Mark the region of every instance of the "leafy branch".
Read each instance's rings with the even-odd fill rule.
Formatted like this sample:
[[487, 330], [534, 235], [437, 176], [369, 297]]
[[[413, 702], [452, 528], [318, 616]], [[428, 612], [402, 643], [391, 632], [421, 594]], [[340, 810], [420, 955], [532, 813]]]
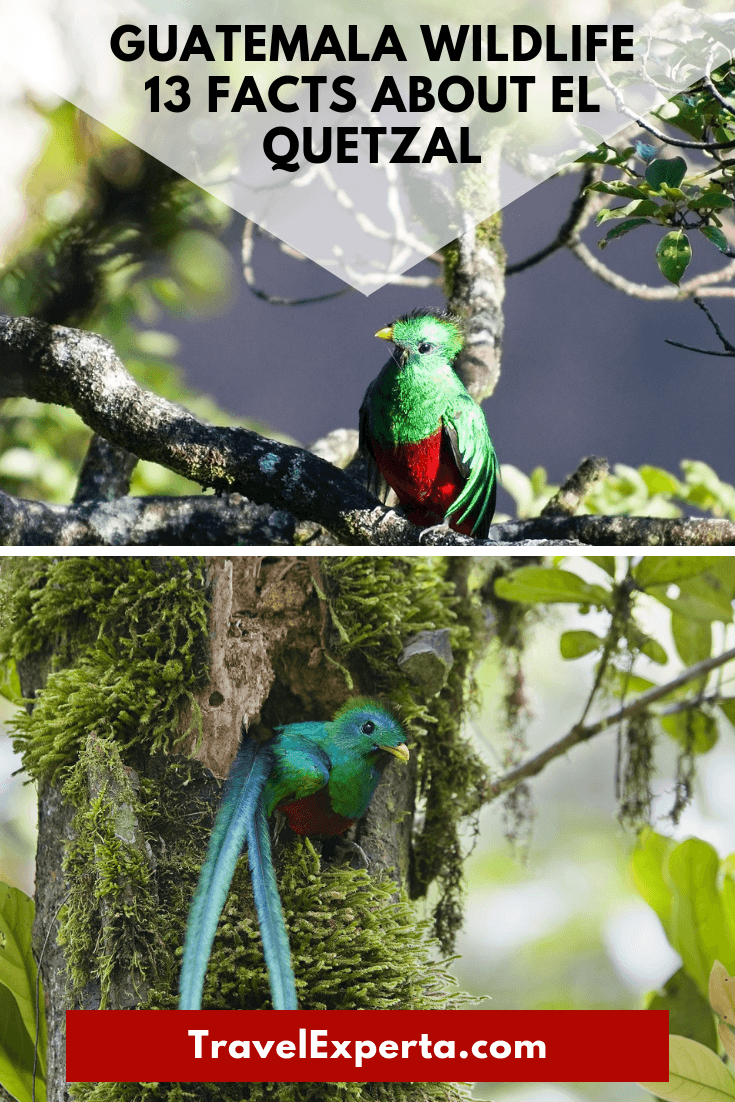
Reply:
[[538, 774], [554, 759], [568, 752], [572, 747], [588, 740], [600, 733], [648, 710], [650, 706], [683, 686], [699, 679], [729, 662], [735, 660], [735, 647], [712, 657], [690, 667], [665, 684], [654, 687], [623, 707], [590, 724], [577, 724], [564, 736], [533, 757], [494, 781], [490, 787], [491, 798], [496, 798], [523, 781]]

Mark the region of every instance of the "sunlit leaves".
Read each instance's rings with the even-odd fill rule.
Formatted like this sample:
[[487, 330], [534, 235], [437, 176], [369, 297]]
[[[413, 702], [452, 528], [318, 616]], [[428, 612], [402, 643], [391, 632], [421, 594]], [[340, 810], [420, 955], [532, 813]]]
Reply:
[[679, 583], [703, 572], [711, 560], [700, 557], [685, 556], [652, 556], [644, 556], [632, 570], [637, 584], [642, 588], [646, 588], [656, 585], [668, 585], [672, 583]]
[[670, 944], [680, 954], [685, 969], [703, 995], [707, 996], [710, 971], [715, 960], [720, 960], [730, 972], [735, 971], [735, 944], [731, 939], [725, 912], [726, 902], [718, 883], [720, 860], [714, 848], [700, 839], [692, 838], [677, 845], [650, 830], [644, 830], [632, 858], [632, 871], [637, 890], [658, 915]]
[[[596, 485], [585, 498], [581, 511], [607, 516], [616, 515], [639, 515], [653, 517], [678, 517], [693, 510], [735, 520], [735, 487], [722, 481], [709, 465], [701, 461], [682, 460], [682, 479], [665, 469], [645, 464], [637, 469], [623, 464], [617, 464], [604, 480]], [[516, 502], [516, 513], [519, 519], [537, 515], [559, 487], [548, 482], [546, 469], [537, 466], [529, 476], [510, 464], [503, 464], [501, 471], [503, 487]]]
[[[732, 211], [733, 174], [728, 160], [706, 173], [680, 155], [669, 156], [666, 141], [657, 147], [638, 140], [615, 160], [607, 145], [585, 155], [584, 161], [617, 169], [620, 179], [596, 180], [587, 191], [634, 200], [628, 206], [603, 209], [596, 214], [598, 225], [612, 219], [626, 219], [599, 242], [601, 248], [647, 224], [665, 225], [669, 230], [657, 244], [656, 259], [661, 274], [671, 283], [678, 286], [692, 258], [692, 246], [688, 231], [697, 230], [722, 253], [729, 254], [729, 245], [717, 212]], [[689, 92], [680, 93], [653, 113], [666, 124], [678, 128], [697, 141], [729, 142], [735, 137], [735, 121], [731, 112], [703, 85]], [[722, 95], [730, 95], [731, 72], [726, 68], [712, 79]]]

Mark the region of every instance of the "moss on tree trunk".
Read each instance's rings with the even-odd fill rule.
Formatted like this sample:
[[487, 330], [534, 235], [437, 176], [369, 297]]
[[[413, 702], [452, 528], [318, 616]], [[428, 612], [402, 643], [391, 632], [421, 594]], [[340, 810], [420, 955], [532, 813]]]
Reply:
[[[0, 650], [17, 658], [24, 695], [35, 698], [15, 724], [14, 740], [39, 788], [36, 953], [51, 929], [42, 965], [49, 1026], [49, 1100], [65, 1098], [63, 1017], [66, 1007], [174, 1007], [186, 916], [216, 808], [220, 784], [236, 751], [240, 721], [269, 725], [330, 717], [345, 700], [356, 694], [383, 697], [399, 708], [412, 750], [410, 769], [389, 768], [368, 814], [352, 831], [371, 859], [369, 873], [341, 864], [334, 843], [298, 839], [285, 828], [278, 836], [275, 857], [302, 1008], [436, 1008], [462, 1005], [428, 922], [419, 921], [409, 897], [423, 897], [431, 884], [437, 884], [436, 933], [447, 950], [459, 920], [461, 868], [458, 825], [479, 808], [486, 790], [484, 767], [458, 733], [470, 692], [470, 673], [486, 632], [459, 561], [421, 558], [194, 558], [15, 560], [4, 567]], [[220, 1008], [268, 1008], [269, 992], [245, 858], [237, 868], [210, 961], [203, 1005]], [[97, 1100], [218, 1098], [341, 1099], [459, 1099], [464, 1091], [454, 1085], [408, 1084], [99, 1085], [71, 1086], [71, 1097]], [[413, 660], [437, 643], [437, 662]]]

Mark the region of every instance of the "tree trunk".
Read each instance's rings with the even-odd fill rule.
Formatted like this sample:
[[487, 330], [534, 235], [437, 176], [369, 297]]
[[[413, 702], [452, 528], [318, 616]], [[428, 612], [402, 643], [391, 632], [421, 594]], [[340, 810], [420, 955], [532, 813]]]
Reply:
[[[483, 644], [482, 618], [471, 614], [466, 561], [413, 558], [218, 558], [206, 560], [156, 559], [16, 560], [12, 568], [11, 653], [17, 654], [23, 694], [36, 700], [18, 726], [17, 744], [40, 787], [35, 952], [42, 960], [49, 1038], [49, 1101], [68, 1099], [64, 1070], [64, 1013], [67, 1008], [175, 1007], [185, 919], [218, 800], [219, 786], [236, 752], [241, 722], [271, 726], [308, 719], [328, 719], [352, 695], [380, 696], [399, 707], [412, 754], [408, 767], [391, 762], [366, 817], [350, 832], [369, 856], [369, 875], [347, 865], [334, 842], [303, 841], [283, 828], [274, 849], [301, 1008], [444, 1007], [456, 1005], [456, 995], [405, 895], [422, 896], [433, 881], [439, 884], [438, 930], [446, 950], [457, 923], [461, 860], [457, 832], [460, 819], [477, 811], [485, 790], [484, 768], [458, 734], [474, 658]], [[211, 957], [203, 1006], [214, 1008], [257, 1008], [271, 1005], [245, 860], [239, 863]], [[319, 1086], [320, 1098], [460, 1099], [459, 1088], [427, 1084]], [[72, 1086], [70, 1096], [110, 1100], [142, 1097], [140, 1084]], [[272, 1085], [191, 1086], [191, 1097], [271, 1097]], [[278, 1085], [278, 1098], [309, 1099], [311, 1085]], [[144, 1089], [150, 1099], [180, 1099], [179, 1088], [160, 1085]], [[357, 914], [364, 974], [353, 958]], [[391, 930], [401, 932], [401, 953], [390, 952]]]

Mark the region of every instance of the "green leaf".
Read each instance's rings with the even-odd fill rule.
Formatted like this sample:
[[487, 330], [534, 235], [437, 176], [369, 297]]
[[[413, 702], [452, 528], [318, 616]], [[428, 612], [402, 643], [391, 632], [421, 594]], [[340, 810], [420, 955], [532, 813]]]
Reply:
[[722, 1062], [711, 1049], [689, 1038], [673, 1035], [669, 1039], [669, 1080], [665, 1082], [643, 1082], [640, 1086], [668, 1102], [728, 1102], [735, 1097], [735, 1080]]
[[507, 600], [529, 603], [546, 603], [567, 602], [604, 607], [610, 607], [611, 594], [601, 586], [589, 584], [577, 575], [565, 570], [531, 566], [519, 568], [511, 574], [496, 581], [495, 588], [497, 595]]
[[592, 652], [602, 647], [604, 641], [593, 632], [584, 630], [571, 630], [563, 633], [560, 639], [560, 651], [563, 659], [576, 659]]
[[681, 956], [685, 969], [697, 985], [704, 997], [708, 997], [709, 976], [715, 960], [719, 960], [732, 973], [735, 954], [735, 946], [730, 942], [717, 881], [720, 861], [717, 852], [708, 843], [696, 838], [689, 838], [669, 852], [667, 870], [672, 889], [673, 898], [670, 942]]
[[14, 659], [9, 658], [0, 664], [0, 694], [14, 704], [19, 704], [23, 700], [19, 677]]
[[672, 905], [672, 895], [664, 873], [669, 853], [676, 846], [674, 841], [661, 835], [649, 828], [645, 828], [640, 834], [631, 859], [631, 872], [636, 888], [642, 897], [656, 913], [670, 941], [669, 935]]
[[706, 622], [719, 621], [726, 623], [732, 622], [732, 608], [729, 596], [723, 588], [711, 583], [702, 575], [679, 582], [679, 597], [671, 598], [667, 596], [668, 586], [651, 585], [646, 587], [649, 594], [672, 611], [689, 618]]
[[605, 248], [608, 242], [624, 235], [639, 226], [651, 224], [649, 219], [639, 217], [629, 219], [608, 231], [605, 237], [598, 244], [600, 248]]
[[661, 239], [656, 251], [656, 259], [660, 270], [666, 279], [674, 284], [678, 285], [684, 272], [691, 260], [691, 247], [687, 235], [681, 230], [677, 229], [670, 232]]
[[668, 661], [668, 656], [666, 650], [658, 641], [651, 637], [647, 637], [641, 647], [641, 652], [652, 661], [660, 665], [665, 665]]
[[655, 682], [632, 673], [628, 670], [621, 670], [614, 667], [609, 670], [610, 680], [610, 689], [615, 695], [622, 697], [645, 692], [655, 687]]
[[684, 749], [690, 750], [696, 754], [706, 753], [713, 748], [717, 741], [719, 736], [717, 725], [712, 715], [694, 707], [685, 711], [659, 717], [663, 729]]
[[597, 224], [601, 224], [606, 221], [619, 218], [656, 216], [660, 214], [660, 207], [652, 199], [638, 199], [624, 206], [610, 209], [604, 209], [599, 212], [596, 217]]
[[623, 181], [615, 181], [609, 182], [603, 181], [599, 181], [588, 186], [585, 190], [636, 199], [645, 199], [650, 197], [650, 189], [647, 187], [643, 187], [630, 184]]
[[[0, 985], [0, 1020], [2, 1024], [0, 1031], [0, 1084], [19, 1102], [32, 1102], [32, 1076], [34, 1043], [25, 1026], [17, 1003], [8, 989]], [[36, 1102], [45, 1102], [46, 1096], [45, 1083], [37, 1069], [36, 1082]]]
[[693, 576], [703, 573], [713, 559], [712, 557], [656, 556], [644, 556], [632, 571], [636, 582], [640, 587], [645, 589], [653, 585], [667, 585], [680, 582]]
[[728, 862], [732, 862], [735, 855], [731, 855], [723, 864], [725, 868], [725, 874], [722, 886], [722, 895], [723, 911], [726, 925], [729, 933], [730, 941], [735, 945], [735, 880], [728, 869]]
[[646, 1009], [663, 1009], [669, 1011], [669, 1032], [682, 1035], [700, 1043], [717, 1053], [717, 1034], [713, 1012], [708, 1000], [704, 998], [693, 981], [687, 974], [684, 968], [680, 968], [668, 980], [664, 986], [663, 994], [654, 993], [647, 1001]]
[[616, 574], [616, 560], [614, 556], [585, 556], [587, 560], [595, 564], [608, 574], [614, 581]]
[[726, 209], [732, 207], [732, 200], [726, 193], [719, 189], [713, 188], [709, 188], [697, 196], [689, 199], [688, 198], [687, 202], [690, 209], [694, 210], [711, 209]]
[[710, 656], [712, 647], [712, 631], [710, 622], [698, 621], [676, 613], [672, 613], [671, 622], [672, 634], [677, 652], [686, 666], [694, 665]]
[[726, 253], [729, 249], [729, 244], [725, 235], [721, 230], [714, 226], [699, 226], [700, 232], [718, 248], [721, 252]]
[[682, 157], [678, 157], [671, 159], [657, 159], [649, 164], [645, 173], [646, 180], [653, 188], [659, 189], [663, 183], [672, 188], [678, 188], [685, 176], [687, 168], [686, 163]]
[[718, 705], [725, 715], [731, 724], [735, 727], [735, 698], [724, 698], [719, 701]]
[[670, 200], [675, 203], [680, 202], [684, 202], [688, 199], [686, 195], [679, 187], [671, 187], [665, 183], [661, 183], [661, 192]]
[[677, 611], [702, 619], [718, 620], [724, 623], [732, 623], [732, 589], [730, 583], [718, 573], [718, 569], [716, 565], [700, 575], [696, 575], [681, 582], [679, 586], [680, 594]]
[[644, 465], [639, 468], [639, 472], [643, 478], [650, 493], [652, 494], [662, 493], [670, 495], [675, 495], [679, 492], [680, 486], [679, 480], [669, 472], [661, 468], [648, 465]]
[[633, 147], [629, 147], [619, 152], [613, 148], [606, 146], [602, 146], [595, 150], [587, 152], [578, 157], [578, 161], [585, 163], [589, 163], [622, 165], [628, 160], [633, 151]]
[[[31, 948], [31, 935], [34, 912], [34, 902], [21, 891], [4, 883], [0, 883], [0, 1020], [4, 1022], [0, 1034], [0, 1082], [22, 1102], [30, 1098], [35, 1034], [35, 1001], [36, 967]], [[45, 1099], [45, 1054], [46, 1048], [45, 1015], [41, 1009], [36, 1099], [41, 1102]], [[44, 1006], [41, 994], [40, 1007]]]

